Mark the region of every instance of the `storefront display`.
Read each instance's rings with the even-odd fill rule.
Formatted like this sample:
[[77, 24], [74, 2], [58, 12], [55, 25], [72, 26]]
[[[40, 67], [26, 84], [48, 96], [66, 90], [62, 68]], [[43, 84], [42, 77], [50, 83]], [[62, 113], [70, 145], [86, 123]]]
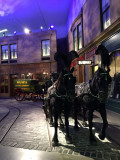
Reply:
[[111, 55], [111, 59], [110, 72], [110, 77], [111, 75], [113, 82], [112, 80], [110, 97], [117, 99], [120, 99], [120, 31], [116, 33], [103, 42], [102, 43], [107, 49]]

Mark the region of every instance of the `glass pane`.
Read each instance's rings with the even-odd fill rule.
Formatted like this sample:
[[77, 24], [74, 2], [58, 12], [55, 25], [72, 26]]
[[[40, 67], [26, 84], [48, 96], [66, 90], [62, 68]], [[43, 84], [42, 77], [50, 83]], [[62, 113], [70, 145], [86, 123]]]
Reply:
[[81, 49], [82, 47], [82, 28], [81, 24], [79, 24], [77, 30], [78, 28], [78, 49]]
[[119, 51], [115, 54], [116, 62], [116, 73], [120, 73], [120, 51]]
[[113, 56], [113, 60], [110, 66], [110, 76], [113, 77], [114, 77], [115, 73], [115, 61]]
[[76, 52], [77, 51], [77, 47], [76, 38], [76, 28], [73, 32], [73, 48]]
[[10, 45], [10, 47], [11, 59], [16, 59], [17, 57], [17, 45], [15, 44], [14, 44]]
[[102, 12], [106, 11], [104, 10], [107, 9], [110, 4], [110, 1], [108, 0], [102, 0]]
[[8, 45], [4, 45], [3, 47], [2, 45], [2, 52], [1, 50], [2, 55], [2, 57], [1, 55], [2, 60], [7, 60], [8, 58]]
[[113, 96], [113, 98], [117, 98], [118, 99], [119, 98], [120, 100], [120, 51], [118, 51], [120, 50], [116, 51], [114, 55], [115, 67], [114, 83]]
[[45, 40], [43, 41], [42, 42], [42, 55], [43, 57], [47, 57], [50, 56], [50, 40]]
[[108, 9], [103, 15], [103, 21], [104, 29], [106, 29], [109, 25], [110, 27], [110, 9]]

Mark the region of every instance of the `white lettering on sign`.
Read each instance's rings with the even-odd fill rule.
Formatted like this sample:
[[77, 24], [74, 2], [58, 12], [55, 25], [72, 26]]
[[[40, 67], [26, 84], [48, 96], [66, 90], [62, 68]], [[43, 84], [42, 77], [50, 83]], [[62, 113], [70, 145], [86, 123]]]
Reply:
[[83, 61], [78, 61], [78, 65], [91, 65], [92, 63], [92, 61], [90, 60], [85, 60]]

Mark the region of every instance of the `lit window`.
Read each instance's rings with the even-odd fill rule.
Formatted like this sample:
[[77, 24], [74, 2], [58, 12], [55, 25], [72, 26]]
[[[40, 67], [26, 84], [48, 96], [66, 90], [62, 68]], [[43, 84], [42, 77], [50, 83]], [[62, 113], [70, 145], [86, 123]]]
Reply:
[[82, 25], [80, 23], [77, 27], [77, 34], [78, 46], [78, 50], [82, 48]]
[[1, 55], [2, 53], [1, 58], [3, 60], [8, 60], [8, 45], [5, 45], [1, 46]]
[[43, 40], [42, 43], [42, 57], [50, 57], [50, 40]]
[[77, 47], [76, 38], [76, 27], [73, 32], [73, 48], [76, 52], [77, 51]]
[[10, 47], [10, 58], [13, 59], [17, 59], [17, 45], [15, 44], [11, 44]]
[[101, 1], [102, 3], [101, 7], [102, 5], [102, 21], [103, 27], [102, 25], [103, 30], [110, 26], [111, 22], [110, 24], [110, 1], [108, 0], [103, 0]]

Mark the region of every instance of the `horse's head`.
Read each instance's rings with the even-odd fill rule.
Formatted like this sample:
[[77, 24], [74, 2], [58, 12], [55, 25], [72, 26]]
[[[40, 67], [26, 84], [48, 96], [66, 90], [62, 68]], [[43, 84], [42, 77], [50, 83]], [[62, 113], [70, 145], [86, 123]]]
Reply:
[[96, 55], [100, 54], [99, 55], [103, 54], [107, 55], [105, 54], [109, 54], [109, 52], [106, 48], [106, 47], [101, 44], [102, 45], [99, 45], [95, 52]]
[[105, 70], [101, 68], [99, 68], [95, 73], [92, 80], [91, 79], [90, 86], [93, 94], [98, 97], [99, 101], [104, 102], [106, 101], [108, 94], [108, 87], [111, 82], [112, 79], [111, 78], [109, 74], [110, 73]]

